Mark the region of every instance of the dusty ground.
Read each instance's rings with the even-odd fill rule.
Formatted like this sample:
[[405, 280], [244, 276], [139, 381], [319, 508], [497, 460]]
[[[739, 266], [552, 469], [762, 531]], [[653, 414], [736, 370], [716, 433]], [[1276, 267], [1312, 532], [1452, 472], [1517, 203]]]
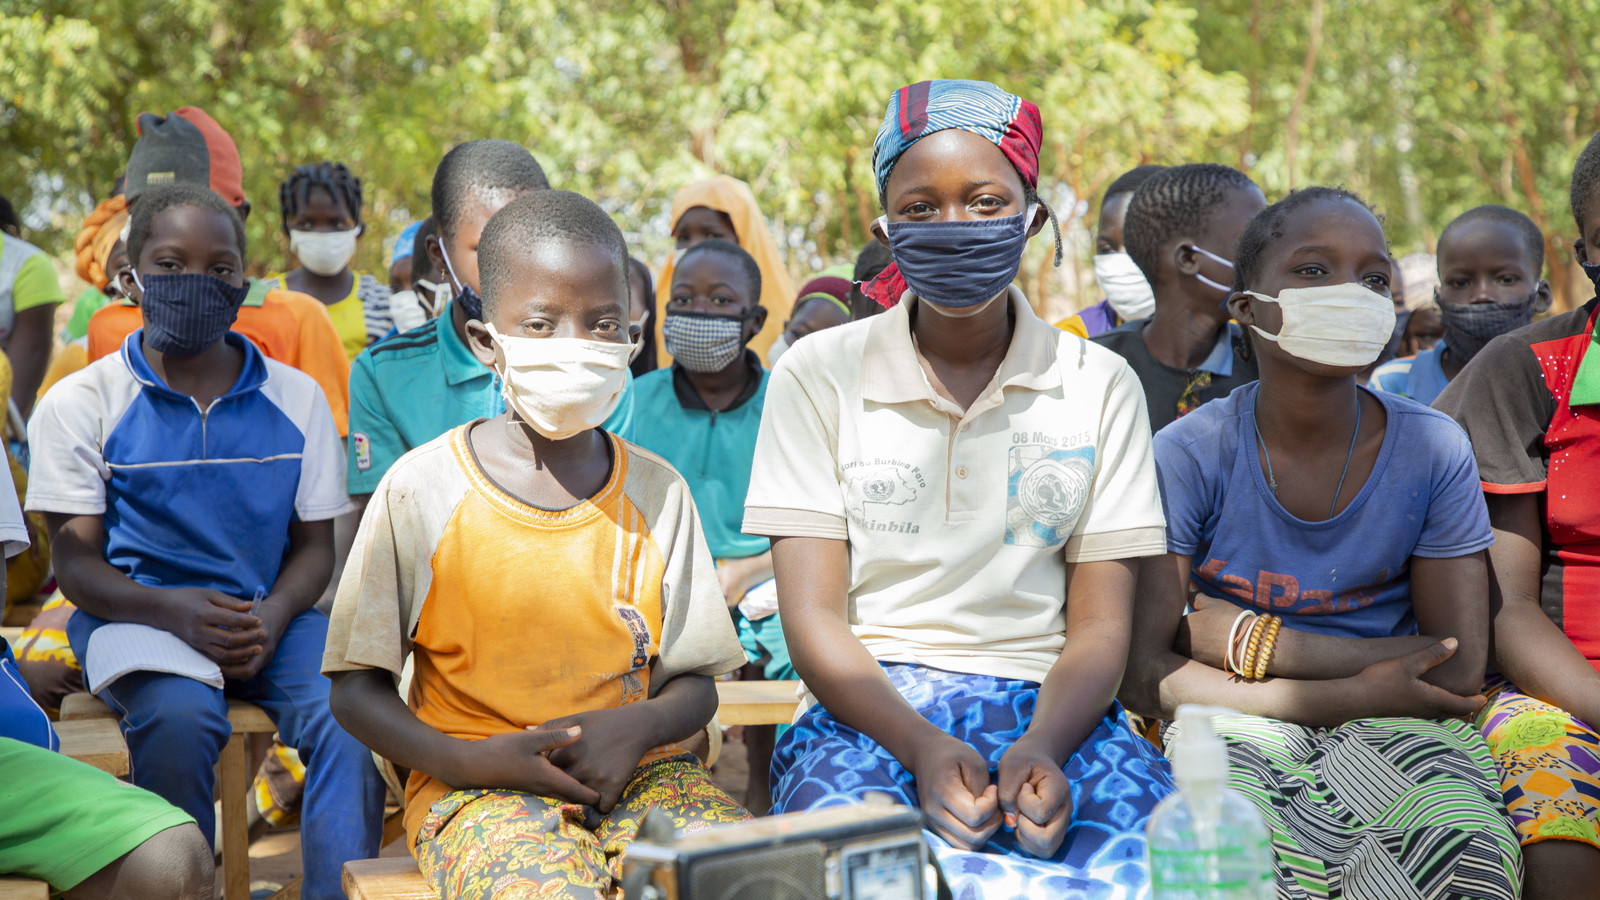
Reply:
[[[286, 828], [269, 832], [252, 843], [250, 848], [252, 892], [254, 898], [266, 898], [301, 873], [300, 834], [298, 828]], [[712, 772], [714, 781], [742, 803], [748, 771], [744, 744], [730, 737], [724, 744], [722, 754]], [[404, 856], [407, 852], [401, 839], [382, 849], [383, 857]]]

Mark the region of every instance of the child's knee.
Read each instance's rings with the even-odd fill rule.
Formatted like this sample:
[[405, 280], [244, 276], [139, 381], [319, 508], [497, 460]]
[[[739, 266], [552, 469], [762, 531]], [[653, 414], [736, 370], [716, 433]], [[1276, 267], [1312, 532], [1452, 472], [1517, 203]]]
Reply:
[[214, 859], [208, 843], [194, 824], [184, 824], [158, 832], [137, 847], [66, 894], [67, 900], [88, 900], [112, 895], [190, 900], [211, 900], [214, 896]]

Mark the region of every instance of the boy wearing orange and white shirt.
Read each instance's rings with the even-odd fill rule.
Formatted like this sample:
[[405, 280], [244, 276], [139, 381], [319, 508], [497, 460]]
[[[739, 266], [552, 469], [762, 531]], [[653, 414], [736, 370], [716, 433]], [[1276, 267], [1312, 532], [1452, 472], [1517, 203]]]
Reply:
[[[390, 469], [373, 494], [338, 592], [323, 668], [333, 678], [332, 705], [342, 724], [380, 755], [410, 770], [405, 815], [408, 843], [434, 890], [453, 898], [508, 896], [520, 882], [546, 896], [590, 899], [608, 894], [620, 876], [620, 859], [648, 808], [663, 808], [681, 834], [748, 817], [681, 745], [707, 726], [717, 706], [712, 677], [744, 664], [688, 487], [667, 462], [598, 428], [619, 402], [631, 357], [627, 250], [620, 231], [594, 203], [569, 192], [537, 191], [514, 199], [488, 222], [478, 249], [484, 314], [467, 325], [473, 353], [501, 375], [510, 412], [469, 423], [406, 454]], [[409, 706], [392, 687], [408, 654], [415, 661]]]

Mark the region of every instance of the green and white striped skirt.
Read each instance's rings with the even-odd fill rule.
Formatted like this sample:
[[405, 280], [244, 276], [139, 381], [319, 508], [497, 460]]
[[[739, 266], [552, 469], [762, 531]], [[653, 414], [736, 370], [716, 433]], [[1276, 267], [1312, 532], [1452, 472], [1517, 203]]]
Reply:
[[[1249, 797], [1271, 828], [1279, 899], [1397, 900], [1404, 898], [1495, 900], [1519, 898], [1523, 881], [1519, 842], [1505, 808], [1492, 757], [1480, 734], [1467, 722], [1398, 718], [1362, 719], [1331, 729], [1313, 729], [1258, 716], [1217, 717], [1215, 729], [1229, 744], [1230, 786]], [[1172, 747], [1177, 725], [1166, 726], [1164, 745]]]

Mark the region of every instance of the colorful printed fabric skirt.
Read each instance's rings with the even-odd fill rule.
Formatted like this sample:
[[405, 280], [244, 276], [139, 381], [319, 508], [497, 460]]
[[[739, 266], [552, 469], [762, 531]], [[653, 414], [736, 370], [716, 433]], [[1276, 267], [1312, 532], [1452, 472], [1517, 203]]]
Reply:
[[1488, 700], [1475, 722], [1487, 743], [1498, 768], [1504, 800], [1523, 846], [1549, 839], [1578, 840], [1600, 848], [1600, 735], [1565, 711], [1528, 696], [1501, 677], [1492, 678], [1484, 689]]
[[[1394, 718], [1361, 719], [1333, 729], [1313, 729], [1271, 719], [1242, 715], [1216, 718], [1216, 730], [1229, 744], [1230, 787], [1250, 797], [1272, 832], [1279, 900], [1323, 898], [1519, 898], [1523, 871], [1519, 845], [1504, 808], [1489, 749], [1468, 722]], [[1178, 726], [1169, 724], [1164, 732], [1166, 746], [1172, 748]]]
[[514, 791], [464, 790], [450, 792], [434, 802], [418, 833], [415, 854], [421, 872], [436, 892], [453, 900], [522, 900], [526, 898], [559, 898], [563, 900], [594, 900], [608, 896], [620, 879], [622, 854], [637, 834], [645, 814], [656, 807], [672, 815], [678, 834], [693, 834], [718, 825], [748, 820], [750, 815], [716, 785], [696, 758], [686, 755], [641, 765], [613, 811], [603, 817], [590, 807]]
[[[1010, 834], [1000, 831], [978, 852], [958, 851], [929, 831], [928, 836], [957, 900], [1004, 900], [1045, 897], [1069, 900], [1142, 898], [1150, 895], [1144, 827], [1154, 806], [1173, 789], [1170, 771], [1160, 752], [1130, 729], [1116, 703], [1062, 769], [1070, 781], [1074, 810], [1064, 843], [1054, 858], [1038, 859], [1020, 851]], [[872, 739], [837, 721], [819, 704], [810, 708], [776, 744], [772, 773], [773, 813], [794, 812], [861, 802], [868, 793], [880, 792], [907, 806], [919, 806], [912, 774]], [[909, 704], [940, 729], [972, 746], [988, 761], [993, 778], [1002, 754], [1024, 733], [1032, 718], [1039, 687], [1036, 683], [954, 673], [907, 664], [884, 664], [886, 675]]]

